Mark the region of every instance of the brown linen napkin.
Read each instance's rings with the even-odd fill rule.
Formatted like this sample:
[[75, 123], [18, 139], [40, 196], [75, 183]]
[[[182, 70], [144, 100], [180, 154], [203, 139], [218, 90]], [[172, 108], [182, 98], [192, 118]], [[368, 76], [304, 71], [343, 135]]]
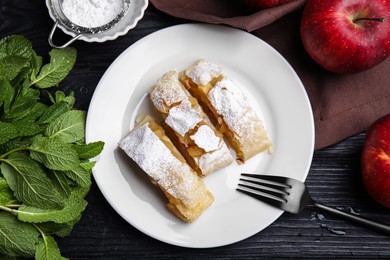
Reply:
[[249, 31], [271, 45], [285, 57], [295, 70], [301, 79], [305, 87], [312, 105], [315, 123], [316, 139], [315, 149], [319, 149], [333, 144], [353, 135], [363, 131], [378, 118], [390, 112], [390, 58], [372, 69], [361, 73], [344, 75], [334, 74], [323, 69], [319, 66], [308, 56], [303, 47], [300, 39], [299, 30], [302, 8], [306, 0], [297, 0], [284, 5], [256, 12], [251, 11], [239, 1], [213, 0], [151, 0], [152, 4], [158, 9], [170, 15], [181, 18], [215, 24], [223, 24]]

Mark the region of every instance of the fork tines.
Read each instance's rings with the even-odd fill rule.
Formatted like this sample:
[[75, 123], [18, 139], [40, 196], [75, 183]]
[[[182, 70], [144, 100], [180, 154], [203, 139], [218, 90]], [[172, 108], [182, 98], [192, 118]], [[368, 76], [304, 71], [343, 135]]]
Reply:
[[291, 185], [283, 183], [286, 179], [284, 177], [267, 175], [253, 174], [242, 173], [239, 181], [237, 190], [241, 192], [251, 196], [255, 198], [268, 203], [275, 206], [281, 206], [279, 205], [287, 202], [287, 198], [289, 194], [288, 190], [291, 189]]

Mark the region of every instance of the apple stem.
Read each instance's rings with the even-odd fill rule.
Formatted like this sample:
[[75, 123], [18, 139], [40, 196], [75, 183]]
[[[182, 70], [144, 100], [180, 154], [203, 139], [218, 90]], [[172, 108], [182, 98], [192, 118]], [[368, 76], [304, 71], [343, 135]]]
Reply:
[[383, 22], [384, 20], [384, 18], [379, 18], [363, 17], [359, 17], [353, 20], [354, 23], [361, 21], [374, 21]]

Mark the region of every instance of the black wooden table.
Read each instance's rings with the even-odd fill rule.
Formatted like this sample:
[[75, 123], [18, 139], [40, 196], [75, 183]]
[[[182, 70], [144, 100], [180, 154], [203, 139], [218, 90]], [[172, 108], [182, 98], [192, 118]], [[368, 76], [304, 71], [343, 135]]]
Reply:
[[[177, 247], [155, 240], [142, 233], [123, 220], [111, 207], [104, 198], [94, 182], [92, 188], [87, 197], [89, 203], [80, 222], [76, 225], [70, 236], [63, 239], [57, 239], [63, 255], [72, 259], [90, 259], [95, 258], [104, 259], [157, 258], [256, 258], [260, 257], [275, 258], [390, 258], [390, 237], [386, 236], [323, 212], [307, 209], [298, 215], [285, 213], [276, 221], [263, 231], [243, 241], [223, 247], [208, 249], [192, 249]], [[385, 222], [390, 223], [390, 211], [376, 204], [366, 193], [361, 180], [359, 155], [366, 135], [361, 133], [335, 145], [315, 152], [307, 183], [313, 198], [325, 204]], [[126, 35], [114, 41], [97, 44], [92, 44], [78, 41], [71, 45], [79, 50], [75, 67], [67, 78], [59, 87], [67, 93], [73, 90], [77, 99], [76, 108], [87, 110], [92, 96], [100, 78], [108, 67], [121, 52], [141, 38], [162, 28], [186, 22], [163, 14], [150, 5], [147, 10], [144, 17], [135, 28]], [[53, 24], [43, 0], [0, 0], [0, 37], [12, 34], [22, 34], [33, 42], [33, 46], [39, 55], [46, 55], [51, 48], [46, 40]], [[55, 39], [64, 42], [68, 37], [59, 31]]]

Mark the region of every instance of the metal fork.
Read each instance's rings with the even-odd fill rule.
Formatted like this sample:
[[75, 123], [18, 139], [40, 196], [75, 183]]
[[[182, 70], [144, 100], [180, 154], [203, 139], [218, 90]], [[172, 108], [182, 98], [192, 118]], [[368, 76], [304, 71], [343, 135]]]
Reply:
[[278, 208], [291, 213], [298, 213], [307, 206], [317, 207], [318, 208], [327, 211], [358, 223], [385, 233], [390, 235], [390, 226], [353, 214], [349, 213], [333, 208], [327, 206], [314, 201], [311, 197], [305, 184], [302, 182], [295, 179], [279, 176], [256, 174], [252, 174], [242, 173], [237, 190]]

